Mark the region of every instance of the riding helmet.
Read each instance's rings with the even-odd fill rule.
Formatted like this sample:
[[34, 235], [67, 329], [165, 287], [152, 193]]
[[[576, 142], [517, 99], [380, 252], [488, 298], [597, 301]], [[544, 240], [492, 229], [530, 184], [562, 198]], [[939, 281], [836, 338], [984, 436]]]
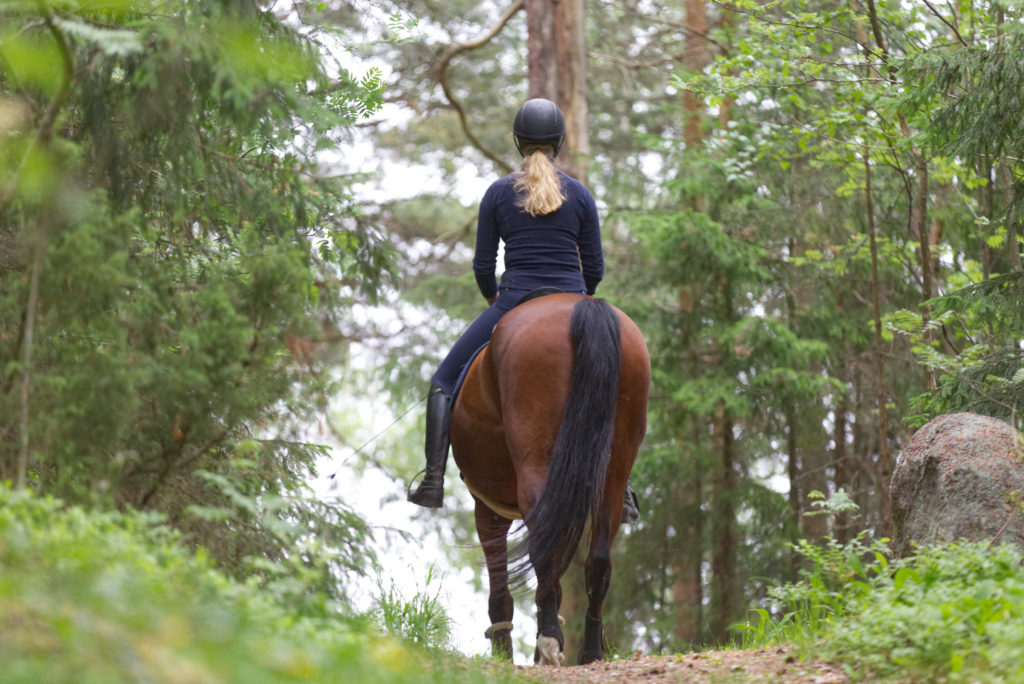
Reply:
[[541, 98], [527, 100], [520, 108], [515, 117], [513, 130], [515, 143], [518, 151], [522, 154], [522, 145], [529, 143], [553, 145], [556, 156], [565, 138], [565, 122], [562, 112], [554, 102]]

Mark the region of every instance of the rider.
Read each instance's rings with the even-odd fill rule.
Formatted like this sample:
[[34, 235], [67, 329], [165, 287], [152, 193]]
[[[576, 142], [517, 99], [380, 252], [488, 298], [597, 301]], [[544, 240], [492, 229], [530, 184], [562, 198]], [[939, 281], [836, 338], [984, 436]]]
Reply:
[[[525, 101], [515, 116], [513, 128], [514, 142], [523, 159], [521, 169], [492, 183], [480, 203], [473, 269], [478, 287], [490, 306], [467, 327], [433, 376], [427, 400], [425, 477], [416, 490], [408, 493], [408, 501], [433, 509], [442, 505], [443, 479], [447, 460], [450, 398], [462, 368], [473, 353], [489, 340], [497, 321], [533, 290], [550, 287], [567, 292], [593, 294], [605, 271], [596, 203], [585, 185], [557, 169], [553, 162], [565, 138], [564, 115], [553, 101], [538, 98]], [[505, 243], [505, 269], [499, 287], [495, 274], [499, 239]]]

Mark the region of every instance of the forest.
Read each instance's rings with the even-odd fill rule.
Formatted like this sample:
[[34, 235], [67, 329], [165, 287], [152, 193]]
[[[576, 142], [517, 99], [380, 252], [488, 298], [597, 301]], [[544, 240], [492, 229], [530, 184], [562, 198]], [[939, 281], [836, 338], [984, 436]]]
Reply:
[[[0, 581], [0, 625], [24, 634], [0, 651], [23, 664], [10, 681], [36, 681], [63, 652], [59, 681], [71, 681], [85, 662], [94, 681], [125, 679], [74, 627], [112, 644], [101, 587], [127, 610], [120, 620], [227, 676], [187, 681], [242, 681], [255, 661], [269, 668], [264, 681], [317, 679], [344, 666], [355, 677], [382, 663], [415, 682], [404, 644], [445, 644], [445, 607], [430, 591], [403, 605], [382, 586], [371, 617], [353, 609], [355, 579], [382, 573], [376, 511], [317, 490], [313, 481], [345, 463], [344, 478], [385, 477], [400, 491], [422, 466], [422, 402], [430, 375], [463, 328], [484, 308], [471, 268], [478, 202], [485, 188], [519, 164], [510, 129], [517, 107], [530, 96], [558, 101], [568, 126], [560, 167], [590, 187], [600, 211], [607, 271], [597, 293], [630, 315], [645, 334], [653, 370], [646, 437], [631, 477], [642, 515], [616, 538], [604, 632], [615, 652], [669, 653], [788, 636], [800, 605], [817, 630], [878, 588], [904, 592], [912, 575], [887, 572], [886, 541], [894, 535], [889, 481], [901, 451], [916, 429], [940, 414], [968, 410], [1019, 426], [1024, 390], [1024, 24], [1019, 0], [730, 0], [494, 0], [7, 0], [0, 8], [0, 478], [0, 574], [25, 578]], [[936, 573], [985, 579], [1003, 603], [984, 596], [986, 621], [1024, 613], [1013, 553], [969, 546], [921, 557]], [[481, 568], [470, 504], [450, 463], [444, 510], [428, 513], [408, 504], [407, 516], [442, 537], [454, 568]], [[916, 665], [896, 645], [864, 666], [881, 676], [916, 666], [935, 676], [1020, 672], [1010, 650], [974, 661], [959, 652]], [[563, 583], [568, 651], [583, 626], [583, 580]], [[174, 592], [217, 597], [220, 619], [203, 600], [177, 607]], [[269, 655], [262, 644], [291, 629], [290, 641]], [[373, 641], [381, 629], [404, 638], [397, 644]], [[217, 655], [215, 644], [228, 641], [241, 649]], [[1014, 649], [1024, 648], [1024, 634], [1008, 631]]]

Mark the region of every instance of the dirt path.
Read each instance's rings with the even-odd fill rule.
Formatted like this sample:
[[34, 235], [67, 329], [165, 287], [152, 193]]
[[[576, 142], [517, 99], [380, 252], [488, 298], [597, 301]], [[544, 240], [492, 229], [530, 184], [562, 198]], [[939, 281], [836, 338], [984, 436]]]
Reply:
[[[819, 662], [799, 660], [786, 649], [716, 651], [668, 656], [643, 656], [638, 654], [630, 659], [548, 670], [546, 681], [571, 684], [601, 684], [642, 682], [643, 684], [694, 683], [726, 683], [769, 682], [781, 684], [844, 684], [850, 680], [840, 668]], [[539, 669], [531, 667], [519, 667], [527, 676], [536, 677]]]

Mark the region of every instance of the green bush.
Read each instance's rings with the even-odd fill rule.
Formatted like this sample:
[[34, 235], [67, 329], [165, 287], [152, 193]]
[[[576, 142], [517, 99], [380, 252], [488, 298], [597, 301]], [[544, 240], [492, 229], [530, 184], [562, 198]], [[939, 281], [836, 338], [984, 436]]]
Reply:
[[495, 680], [495, 671], [483, 678], [480, 665], [455, 661], [449, 654], [415, 647], [408, 642], [376, 633], [369, 620], [345, 614], [326, 598], [319, 613], [291, 604], [292, 594], [278, 592], [261, 578], [239, 583], [217, 570], [202, 549], [192, 555], [173, 532], [152, 515], [89, 511], [0, 486], [0, 674], [1, 682], [169, 682], [410, 682]]
[[1008, 545], [993, 547], [985, 543], [964, 542], [919, 549], [915, 557], [888, 562], [882, 541], [866, 546], [861, 537], [843, 546], [830, 539], [820, 547], [802, 541], [795, 549], [809, 561], [799, 582], [773, 589], [773, 610], [759, 609], [757, 623], [745, 625], [748, 646], [786, 641], [806, 645], [809, 653], [842, 663], [852, 675], [877, 679], [910, 677], [921, 681], [1011, 681], [1024, 679], [1024, 579], [1020, 550]]
[[877, 590], [852, 600], [846, 617], [837, 621], [829, 636], [831, 649], [838, 654], [855, 654], [856, 661], [874, 673], [896, 676], [908, 670], [931, 680], [945, 677], [954, 681], [1019, 681], [1024, 673], [1024, 574], [1020, 567], [1020, 551], [1008, 545], [990, 549], [985, 543], [962, 543], [923, 549], [915, 557], [895, 565]]

